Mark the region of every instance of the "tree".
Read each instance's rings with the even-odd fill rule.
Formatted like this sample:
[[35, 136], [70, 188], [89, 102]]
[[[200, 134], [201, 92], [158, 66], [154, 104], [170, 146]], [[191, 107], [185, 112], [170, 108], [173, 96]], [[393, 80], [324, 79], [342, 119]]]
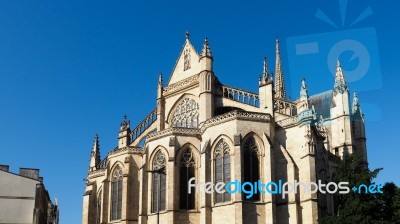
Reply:
[[[372, 194], [368, 193], [357, 193], [351, 190], [348, 194], [340, 194], [336, 193], [334, 196], [337, 204], [336, 214], [322, 219], [320, 223], [333, 224], [370, 224], [368, 223], [384, 224], [399, 223], [400, 213], [400, 196], [399, 189], [392, 183], [387, 183], [383, 188], [383, 193]], [[368, 186], [375, 183], [372, 180], [377, 176], [381, 168], [376, 169], [372, 171], [364, 164], [360, 160], [356, 154], [344, 156], [343, 160], [339, 163], [335, 169], [335, 174], [333, 178], [333, 182], [348, 182], [350, 188], [364, 184]]]

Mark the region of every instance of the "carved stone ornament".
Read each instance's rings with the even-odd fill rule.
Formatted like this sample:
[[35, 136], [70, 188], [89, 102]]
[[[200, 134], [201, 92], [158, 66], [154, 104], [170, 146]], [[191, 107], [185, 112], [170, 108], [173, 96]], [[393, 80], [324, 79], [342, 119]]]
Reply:
[[184, 51], [184, 71], [185, 71], [191, 68], [190, 59], [190, 49], [188, 48], [187, 47]]
[[176, 145], [176, 137], [174, 136], [172, 137], [170, 137], [169, 142], [169, 146], [173, 147], [174, 146]]
[[239, 146], [241, 143], [241, 135], [240, 134], [236, 134], [235, 136], [234, 134], [234, 146]]
[[199, 110], [199, 105], [194, 99], [186, 98], [179, 103], [174, 112], [174, 114], [172, 120], [172, 127], [198, 128]]
[[117, 181], [122, 180], [123, 174], [122, 168], [119, 166], [117, 166], [113, 173], [112, 177], [112, 181], [114, 182]]
[[192, 152], [188, 147], [187, 150], [186, 148], [184, 152], [183, 151], [182, 157], [180, 162], [181, 166], [186, 167], [195, 167], [195, 163], [194, 156]]
[[158, 170], [166, 166], [166, 159], [164, 155], [161, 151], [158, 151], [154, 158], [153, 165], [153, 170]]

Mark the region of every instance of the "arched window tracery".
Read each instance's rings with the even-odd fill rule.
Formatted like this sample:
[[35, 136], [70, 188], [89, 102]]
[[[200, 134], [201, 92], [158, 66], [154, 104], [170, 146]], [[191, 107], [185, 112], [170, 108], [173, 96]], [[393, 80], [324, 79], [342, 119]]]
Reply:
[[[191, 178], [195, 178], [195, 169], [196, 165], [193, 153], [191, 149], [187, 148], [182, 154], [180, 162], [180, 209], [190, 210], [191, 209], [195, 209], [195, 189], [191, 189], [191, 193], [189, 193], [188, 188], [188, 183]], [[192, 184], [196, 184], [196, 180], [191, 182]]]
[[[156, 213], [156, 212], [165, 210], [166, 208], [166, 174], [164, 173], [153, 173], [153, 188], [152, 207], [152, 211]], [[158, 151], [155, 156], [153, 162], [153, 170], [160, 170], [166, 167], [166, 158], [164, 154], [160, 151]], [[167, 172], [165, 170], [165, 168], [163, 172]]]
[[[215, 171], [215, 184], [220, 182], [224, 182], [226, 184], [231, 181], [230, 155], [230, 150], [228, 145], [222, 138], [217, 145], [215, 151], [215, 159], [214, 163]], [[230, 194], [227, 192], [220, 194], [216, 192], [215, 193], [215, 202], [217, 203], [230, 201]]]
[[174, 112], [171, 123], [172, 123], [172, 127], [197, 128], [198, 127], [199, 107], [198, 103], [193, 99], [187, 98], [185, 98], [178, 104]]
[[118, 164], [112, 175], [111, 185], [112, 183], [111, 190], [112, 191], [111, 198], [111, 220], [117, 220], [121, 219], [122, 203], [122, 199], [123, 173], [122, 169]]

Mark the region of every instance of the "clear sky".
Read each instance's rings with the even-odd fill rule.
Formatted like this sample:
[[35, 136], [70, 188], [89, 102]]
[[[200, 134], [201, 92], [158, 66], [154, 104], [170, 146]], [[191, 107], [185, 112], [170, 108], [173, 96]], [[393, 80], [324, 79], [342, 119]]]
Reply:
[[[61, 208], [61, 224], [81, 223], [82, 197], [90, 150], [96, 133], [100, 136], [101, 152], [103, 156], [116, 145], [119, 125], [126, 113], [133, 126], [144, 118], [156, 105], [157, 74], [162, 72], [167, 81], [182, 47], [187, 29], [194, 45], [200, 52], [204, 36], [208, 37], [213, 54], [216, 75], [222, 83], [257, 92], [263, 57], [267, 55], [270, 71], [275, 68], [275, 34], [280, 37], [283, 66], [288, 93], [293, 100], [299, 96], [300, 77], [306, 77], [310, 95], [333, 88], [334, 79], [327, 68], [336, 64], [334, 57], [340, 57], [345, 71], [359, 69], [359, 64], [368, 61], [360, 69], [366, 68], [366, 73], [361, 78], [349, 75], [351, 92], [356, 89], [366, 117], [368, 155], [371, 168], [384, 167], [377, 180], [378, 184], [393, 181], [400, 186], [398, 133], [400, 125], [397, 116], [399, 109], [399, 83], [400, 21], [398, 9], [400, 5], [398, 1], [335, 1], [270, 1], [228, 1], [224, 4], [213, 1], [15, 1], [0, 1], [0, 164], [9, 164], [12, 172], [18, 172], [19, 167], [39, 168], [51, 197], [58, 197]], [[358, 54], [352, 59], [351, 51], [340, 52], [347, 40], [354, 40], [362, 45], [352, 44], [350, 48], [357, 46]], [[308, 45], [305, 52], [300, 50]]]

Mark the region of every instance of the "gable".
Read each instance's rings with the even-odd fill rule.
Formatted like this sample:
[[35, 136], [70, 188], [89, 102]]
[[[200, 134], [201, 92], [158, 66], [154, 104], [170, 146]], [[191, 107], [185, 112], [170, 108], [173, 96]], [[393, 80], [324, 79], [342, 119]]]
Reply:
[[168, 85], [175, 83], [194, 75], [199, 73], [200, 71], [200, 57], [199, 55], [188, 38], [187, 38], [185, 43], [182, 49], [178, 59], [173, 70], [169, 80]]

